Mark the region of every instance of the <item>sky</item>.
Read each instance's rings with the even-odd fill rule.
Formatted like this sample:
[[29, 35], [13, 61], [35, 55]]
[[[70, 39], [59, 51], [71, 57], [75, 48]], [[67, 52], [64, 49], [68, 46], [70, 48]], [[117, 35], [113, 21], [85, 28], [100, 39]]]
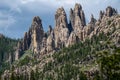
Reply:
[[102, 10], [106, 10], [104, 9], [108, 6], [111, 6], [116, 9], [117, 9], [120, 14], [120, 0], [0, 0], [0, 33], [1, 33], [8, 37], [15, 38], [22, 38], [25, 32], [30, 28], [32, 21], [33, 17], [35, 16], [39, 16], [42, 20], [43, 27], [46, 32], [48, 30], [48, 25], [52, 25], [52, 27], [55, 27], [55, 21], [54, 17], [56, 10], [60, 7], [64, 7], [65, 10], [67, 14], [67, 17], [69, 17], [69, 12], [70, 8], [74, 8], [75, 3], [79, 3], [81, 4], [85, 14], [86, 20], [88, 22], [89, 22], [91, 14], [93, 14], [96, 19], [99, 17], [99, 11]]

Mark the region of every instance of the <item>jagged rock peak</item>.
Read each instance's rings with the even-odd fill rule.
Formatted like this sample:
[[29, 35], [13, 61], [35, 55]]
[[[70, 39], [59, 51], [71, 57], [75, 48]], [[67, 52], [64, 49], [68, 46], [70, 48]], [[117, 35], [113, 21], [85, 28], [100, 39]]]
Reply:
[[77, 16], [81, 16], [80, 13], [81, 15], [82, 6], [80, 4], [76, 3], [74, 9], [74, 15]]
[[102, 19], [104, 15], [104, 11], [100, 11], [99, 16], [99, 20], [101, 20]]
[[17, 48], [15, 56], [15, 60], [18, 60], [22, 55], [23, 47], [22, 46], [22, 42], [20, 40], [17, 45]]
[[59, 8], [58, 8], [55, 15], [56, 27], [60, 27], [58, 26], [64, 27], [68, 27], [68, 25], [66, 13], [63, 7]]
[[81, 16], [82, 27], [83, 26], [87, 25], [86, 24], [84, 11], [82, 9], [80, 14]]
[[73, 29], [76, 27], [81, 27], [81, 28], [85, 26], [86, 24], [84, 11], [82, 10], [82, 6], [80, 4], [76, 3], [74, 9], [75, 10], [70, 9], [70, 23]]
[[60, 16], [61, 15], [66, 15], [65, 11], [63, 7], [59, 8], [58, 8], [56, 12], [56, 14]]
[[36, 16], [33, 18], [33, 22], [40, 23], [41, 23], [41, 18], [40, 20], [39, 16]]
[[23, 40], [23, 50], [27, 50], [28, 48], [28, 39], [27, 32], [25, 32]]
[[68, 40], [66, 47], [67, 45], [67, 47], [76, 43], [79, 41], [78, 36], [74, 33], [76, 32], [71, 32], [71, 33]]
[[81, 9], [82, 11], [82, 6], [80, 4], [76, 3], [75, 6], [74, 11], [75, 9], [78, 13]]
[[94, 17], [92, 13], [91, 15], [91, 19], [90, 24], [95, 24], [96, 20], [97, 21]]
[[69, 36], [69, 30], [68, 26], [67, 17], [65, 11], [63, 7], [59, 8], [58, 8], [56, 12], [55, 17], [56, 25], [54, 29], [55, 39], [55, 46], [58, 50], [59, 49], [66, 45], [67, 40]]
[[48, 30], [50, 34], [52, 31], [53, 30], [51, 25], [49, 25], [49, 30]]
[[33, 34], [35, 32], [33, 32], [35, 29], [36, 34], [44, 33], [43, 26], [42, 25], [42, 21], [39, 16], [35, 16], [33, 19], [32, 25], [31, 26], [31, 30]]
[[40, 51], [41, 47], [41, 45], [40, 45], [42, 42], [42, 40], [44, 36], [44, 32], [42, 24], [42, 20], [38, 17], [40, 16], [36, 16], [33, 18], [33, 22], [31, 26], [31, 42], [30, 46], [31, 44], [31, 48], [34, 52], [38, 53]]
[[39, 16], [35, 16], [33, 19], [31, 27], [32, 31], [34, 29], [38, 30], [36, 29], [41, 29], [43, 31], [42, 21]]
[[106, 16], [110, 17], [118, 13], [117, 12], [115, 9], [110, 6], [109, 5], [106, 9]]

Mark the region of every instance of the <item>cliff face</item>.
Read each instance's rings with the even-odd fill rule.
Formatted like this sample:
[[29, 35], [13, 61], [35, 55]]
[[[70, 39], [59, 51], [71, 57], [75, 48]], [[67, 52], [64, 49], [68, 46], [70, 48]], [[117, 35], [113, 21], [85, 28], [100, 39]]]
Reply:
[[[83, 12], [82, 7], [80, 4], [75, 4], [75, 5], [74, 9], [70, 9], [70, 15], [69, 19], [70, 21], [68, 22], [66, 13], [63, 7], [57, 9], [56, 13], [55, 14], [55, 28], [54, 26], [53, 30], [51, 26], [49, 26], [49, 29], [47, 33], [43, 30], [42, 21], [38, 16], [34, 17], [32, 23], [32, 24], [28, 32], [26, 32], [22, 41], [18, 43], [18, 48], [16, 52], [16, 60], [20, 58], [23, 54], [24, 51], [29, 49], [33, 51], [35, 53], [42, 54], [46, 54], [55, 51], [59, 50], [64, 47], [67, 47], [76, 43], [80, 41], [84, 41], [86, 38], [90, 38], [94, 35], [99, 35], [99, 33], [103, 32], [108, 33], [109, 31], [112, 27], [112, 25], [119, 25], [118, 21], [120, 20], [114, 20], [118, 22], [111, 21], [110, 19], [109, 24], [111, 27], [106, 27], [108, 26], [106, 21], [108, 21], [110, 16], [111, 18], [112, 16], [117, 14], [117, 11], [113, 8], [109, 6], [108, 8], [107, 6], [105, 13], [104, 11], [100, 11], [99, 20], [96, 20], [92, 14], [91, 17], [90, 22], [86, 25], [84, 10]], [[115, 24], [111, 24], [111, 23], [115, 23]]]

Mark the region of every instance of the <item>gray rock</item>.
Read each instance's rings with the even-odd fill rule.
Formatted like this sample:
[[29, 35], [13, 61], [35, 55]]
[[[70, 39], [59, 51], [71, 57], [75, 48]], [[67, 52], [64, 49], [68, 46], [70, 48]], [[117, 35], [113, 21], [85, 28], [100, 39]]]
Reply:
[[118, 13], [117, 12], [115, 9], [110, 6], [109, 5], [106, 9], [106, 16], [110, 17]]
[[69, 31], [68, 26], [67, 17], [65, 12], [62, 6], [61, 8], [59, 8], [56, 12], [55, 17], [56, 25], [54, 30], [55, 40], [55, 46], [58, 50], [59, 49], [65, 46], [69, 36]]

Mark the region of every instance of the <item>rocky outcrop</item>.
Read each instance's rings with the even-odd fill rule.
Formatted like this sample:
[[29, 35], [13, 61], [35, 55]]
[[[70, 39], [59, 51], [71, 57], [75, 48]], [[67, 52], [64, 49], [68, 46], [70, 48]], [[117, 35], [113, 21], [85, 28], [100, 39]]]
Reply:
[[[29, 49], [33, 51], [35, 53], [45, 54], [51, 52], [55, 50], [57, 50], [61, 49], [61, 48], [66, 46], [71, 45], [79, 41], [79, 40], [83, 40], [83, 32], [82, 30], [85, 25], [86, 25], [84, 11], [83, 11], [81, 6], [80, 4], [76, 4], [74, 10], [71, 9], [70, 12], [70, 23], [68, 24], [66, 13], [63, 7], [57, 9], [55, 16], [55, 20], [56, 24], [55, 23], [55, 27], [53, 30], [51, 26], [50, 25], [47, 33], [45, 33], [42, 26], [42, 22], [41, 19], [37, 16], [33, 18], [32, 24], [28, 32], [25, 33], [23, 40], [21, 43], [21, 47], [18, 47], [17, 51], [16, 56], [19, 56], [15, 58], [19, 59], [17, 58], [21, 57], [17, 54], [23, 53], [21, 52]], [[21, 50], [23, 51], [20, 51]]]
[[[108, 32], [105, 27], [109, 17], [111, 17], [116, 14], [117, 14], [117, 12], [114, 8], [110, 7], [110, 6], [106, 8], [106, 12], [102, 11], [100, 11], [99, 18], [99, 20], [96, 20], [92, 14], [91, 17], [90, 22], [86, 25], [84, 10], [83, 12], [82, 7], [80, 4], [75, 4], [75, 6], [73, 10], [71, 7], [70, 12], [69, 20], [70, 19], [69, 23], [68, 24], [67, 17], [66, 13], [63, 7], [57, 9], [55, 16], [55, 28], [52, 28], [50, 25], [47, 32], [44, 32], [42, 24], [42, 20], [37, 16], [33, 18], [32, 24], [28, 32], [25, 33], [23, 40], [19, 43], [18, 42], [18, 47], [16, 51], [16, 60], [21, 56], [24, 51], [29, 49], [35, 53], [44, 54], [49, 53], [55, 50], [55, 51], [60, 49], [64, 47], [67, 47], [76, 43], [80, 41], [84, 41], [86, 38], [90, 38], [94, 35], [99, 34], [101, 32]], [[111, 21], [112, 22], [110, 19], [109, 23], [109, 25]]]
[[40, 53], [41, 54], [46, 54], [47, 52], [47, 38], [45, 37], [43, 37], [41, 44], [42, 45], [40, 51], [39, 49]]
[[32, 33], [31, 31], [32, 35], [31, 33], [31, 39], [30, 50], [31, 48], [33, 52], [38, 53], [39, 53], [39, 52], [42, 47], [41, 43], [42, 45], [42, 40], [44, 36], [44, 32], [41, 19], [37, 16], [35, 17], [34, 17], [31, 27], [32, 29]]
[[68, 26], [67, 17], [63, 7], [59, 8], [56, 12], [55, 17], [56, 25], [54, 30], [55, 38], [55, 45], [56, 49], [59, 49], [65, 46], [67, 42], [69, 35], [69, 31]]
[[96, 20], [93, 15], [92, 13], [91, 18], [90, 24], [94, 24], [93, 25], [95, 24], [97, 20]]
[[79, 41], [78, 36], [75, 36], [77, 35], [73, 32], [71, 32], [71, 33], [66, 46], [67, 46], [67, 47], [72, 45], [78, 42]]
[[93, 30], [94, 32], [95, 25], [97, 21], [92, 14], [91, 17], [90, 21], [87, 26], [83, 28], [82, 33], [83, 31], [82, 37], [83, 35], [83, 40], [82, 38], [83, 42], [92, 32]]
[[43, 27], [42, 28], [42, 23], [41, 19], [37, 16], [33, 18], [32, 24], [28, 32], [25, 32], [24, 37], [22, 41], [18, 43], [18, 47], [16, 51], [16, 55], [14, 56], [16, 56], [16, 60], [21, 57], [24, 51], [29, 49], [35, 53], [39, 53], [42, 47], [44, 46], [42, 45], [43, 43], [42, 44], [43, 39], [44, 35], [45, 37]]
[[23, 39], [23, 50], [27, 50], [29, 47], [28, 40], [29, 42], [28, 36], [27, 38], [27, 33], [26, 31]]
[[55, 41], [54, 32], [52, 31], [50, 35], [47, 39], [47, 53], [52, 52], [55, 48]]
[[15, 56], [15, 60], [18, 60], [23, 54], [22, 42], [21, 44], [20, 40], [17, 45], [17, 49], [15, 53], [16, 53]]
[[110, 6], [109, 5], [106, 9], [106, 16], [110, 17], [118, 13], [117, 12], [115, 9]]
[[[90, 22], [86, 25], [84, 12], [80, 4], [76, 4], [74, 10], [72, 9], [70, 9], [70, 20], [69, 24], [67, 21], [67, 17], [64, 8], [62, 7], [57, 10], [55, 15], [55, 19], [56, 25], [55, 23], [55, 28], [51, 29], [53, 28], [50, 26], [47, 32], [44, 32], [41, 19], [37, 16], [33, 18], [32, 24], [28, 32], [25, 33], [24, 37], [20, 42], [19, 40], [15, 56], [15, 60], [18, 60], [24, 53], [24, 51], [29, 49], [30, 50], [38, 54], [34, 54], [34, 58], [38, 58], [36, 60], [40, 61], [40, 64], [36, 64], [40, 69], [44, 68], [39, 66], [43, 66], [43, 64], [48, 63], [49, 59], [48, 59], [49, 57], [52, 62], [53, 58], [51, 56], [46, 58], [46, 55], [49, 55], [49, 53], [53, 53], [60, 49], [64, 47], [68, 47], [74, 44], [79, 42], [79, 41], [83, 42], [87, 39], [89, 39], [93, 37], [95, 35], [99, 35], [100, 33], [104, 33], [104, 35], [109, 35], [110, 40], [114, 42], [119, 48], [120, 46], [120, 15], [116, 15], [117, 13], [117, 12], [114, 8], [110, 7], [108, 7], [106, 8], [106, 12], [102, 11], [100, 11], [100, 13], [99, 20], [96, 20], [92, 14], [91, 17]], [[21, 69], [15, 68], [14, 72], [19, 75], [23, 74], [28, 76], [29, 75], [25, 73], [30, 73], [30, 65], [26, 65], [26, 67], [23, 66], [19, 68]], [[10, 74], [9, 70], [4, 72], [3, 78], [10, 78], [11, 72]], [[87, 75], [89, 76], [94, 75], [94, 72], [86, 72], [88, 73]], [[42, 61], [41, 57], [43, 57], [47, 59], [43, 61]], [[11, 55], [9, 58], [11, 59]], [[89, 59], [90, 57], [86, 58]], [[35, 68], [32, 66], [31, 66], [31, 67]], [[45, 56], [43, 55], [46, 54]]]
[[49, 25], [48, 34], [49, 36], [53, 30], [51, 25]]
[[84, 11], [82, 10], [82, 6], [79, 4], [75, 4], [75, 6], [74, 10], [70, 9], [70, 22], [74, 30], [76, 30], [76, 28], [80, 27], [84, 27], [86, 24]]
[[105, 13], [102, 11], [100, 11], [99, 15], [99, 19], [100, 21], [103, 17]]
[[81, 36], [82, 30], [86, 24], [84, 11], [82, 10], [82, 6], [81, 5], [76, 3], [74, 9], [75, 10], [70, 9], [70, 23], [72, 27], [73, 30], [78, 37], [80, 41], [81, 39], [82, 41], [82, 34]]

